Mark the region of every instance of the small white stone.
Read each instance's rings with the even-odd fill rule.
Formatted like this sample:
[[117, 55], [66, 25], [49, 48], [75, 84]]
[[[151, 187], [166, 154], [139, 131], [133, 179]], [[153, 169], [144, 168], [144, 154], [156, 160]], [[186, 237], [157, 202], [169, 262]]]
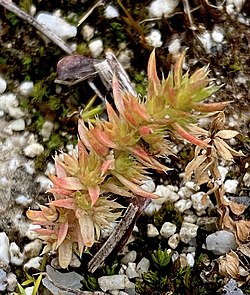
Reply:
[[170, 238], [169, 236], [168, 244], [170, 248], [174, 250], [175, 249], [176, 249], [179, 244], [180, 240], [180, 236], [177, 232], [176, 234], [173, 234]]
[[53, 123], [49, 121], [45, 121], [45, 123], [44, 123], [42, 128], [40, 132], [40, 135], [43, 136], [44, 140], [46, 140], [50, 138], [52, 131], [54, 127], [54, 124]]
[[137, 265], [137, 271], [140, 277], [141, 277], [142, 274], [148, 271], [150, 265], [150, 261], [147, 258], [143, 257], [139, 262]]
[[20, 109], [22, 108], [16, 107], [10, 107], [9, 110], [9, 115], [13, 118], [18, 119], [23, 117], [24, 116], [24, 112]]
[[73, 268], [79, 268], [81, 265], [81, 261], [77, 255], [73, 254], [70, 262], [69, 266]]
[[82, 31], [81, 30], [83, 37], [83, 39], [87, 41], [90, 41], [93, 37], [95, 33], [95, 28], [87, 24], [85, 26], [84, 24]]
[[224, 182], [227, 174], [228, 173], [228, 169], [222, 166], [218, 166], [218, 169], [220, 173], [221, 177], [221, 181]]
[[133, 56], [133, 51], [128, 49], [127, 49], [125, 50], [124, 50], [119, 53], [118, 60], [122, 65], [125, 68], [123, 69], [128, 69], [131, 65], [131, 59]]
[[103, 276], [99, 278], [98, 279], [98, 283], [101, 290], [105, 292], [109, 290], [120, 290], [124, 289], [130, 285], [130, 282], [127, 276], [125, 275], [113, 275], [109, 276]]
[[18, 90], [20, 94], [26, 97], [29, 97], [32, 93], [34, 89], [34, 85], [33, 81], [25, 81], [23, 82], [19, 85]]
[[190, 200], [181, 199], [177, 201], [174, 205], [175, 208], [181, 213], [182, 213], [186, 210], [190, 209], [192, 205], [192, 201]]
[[9, 239], [5, 232], [0, 232], [0, 262], [1, 260], [7, 263], [8, 265], [10, 261], [9, 250]]
[[221, 43], [222, 42], [224, 38], [224, 34], [222, 33], [224, 33], [222, 28], [216, 25], [215, 25], [213, 29], [211, 34], [213, 41], [217, 43]]
[[243, 178], [243, 181], [246, 187], [250, 187], [250, 175], [247, 171], [247, 174], [246, 172]]
[[114, 18], [119, 17], [119, 12], [117, 8], [115, 6], [111, 5], [107, 5], [107, 7], [105, 9], [104, 14], [107, 19], [111, 19]]
[[180, 238], [182, 242], [186, 243], [190, 242], [191, 239], [197, 236], [198, 225], [197, 227], [197, 225], [186, 222], [183, 222], [180, 231]]
[[141, 186], [142, 189], [148, 192], [154, 192], [155, 190], [155, 184], [153, 180], [151, 179], [143, 181], [143, 184]]
[[195, 214], [186, 214], [188, 215], [184, 215], [183, 221], [190, 223], [194, 223], [192, 224], [196, 223], [196, 222], [198, 218]]
[[24, 270], [27, 272], [31, 267], [36, 269], [39, 270], [40, 270], [41, 264], [43, 258], [41, 257], [35, 257], [31, 259], [26, 263], [24, 265]]
[[24, 119], [20, 118], [20, 119], [15, 120], [10, 123], [8, 127], [9, 128], [13, 131], [23, 131], [25, 128], [25, 123]]
[[24, 154], [28, 157], [33, 158], [41, 154], [42, 152], [43, 154], [44, 148], [41, 144], [37, 143], [33, 143], [29, 145], [24, 149]]
[[34, 229], [38, 229], [42, 227], [40, 225], [36, 225], [31, 223], [29, 226], [27, 231], [26, 232], [26, 236], [29, 238], [27, 239], [34, 240], [38, 238], [38, 234], [34, 231]]
[[189, 267], [193, 267], [195, 262], [194, 259], [193, 255], [190, 253], [187, 254], [183, 253], [181, 254], [180, 255], [180, 263], [182, 268], [189, 266]]
[[238, 181], [237, 180], [233, 180], [229, 179], [225, 181], [224, 186], [225, 192], [233, 194], [235, 194], [237, 189], [238, 183]]
[[5, 79], [3, 79], [0, 75], [0, 94], [4, 93], [5, 89], [6, 91], [7, 85], [7, 81], [6, 83]]
[[231, 250], [235, 250], [237, 247], [237, 245], [235, 237], [233, 233], [225, 230], [220, 230], [207, 236], [206, 241], [206, 246], [207, 250], [211, 251], [216, 255], [222, 255], [230, 251]]
[[99, 38], [91, 41], [90, 42], [88, 46], [91, 52], [91, 54], [93, 58], [97, 58], [103, 51], [103, 43], [102, 39]]
[[191, 197], [193, 208], [197, 211], [202, 211], [208, 208], [210, 203], [210, 200], [208, 195], [204, 196], [206, 194], [203, 192], [199, 192], [197, 193], [192, 195]]
[[26, 172], [31, 175], [33, 175], [35, 172], [34, 162], [35, 161], [31, 160], [23, 164], [23, 168], [24, 167]]
[[43, 246], [43, 242], [39, 239], [36, 239], [32, 241], [24, 246], [24, 250], [23, 252], [26, 258], [30, 258], [37, 257], [41, 252]]
[[9, 292], [13, 292], [16, 288], [17, 286], [17, 279], [15, 274], [13, 273], [9, 273], [7, 277], [7, 289]]
[[55, 167], [54, 163], [50, 162], [48, 162], [46, 169], [44, 174], [47, 176], [52, 174], [55, 175], [56, 174]]
[[65, 40], [72, 37], [75, 37], [77, 33], [77, 28], [74, 26], [68, 23], [63, 19], [57, 16], [46, 12], [47, 13], [39, 13], [36, 17], [37, 21], [41, 24], [46, 26], [47, 27], [58, 36]]
[[155, 237], [159, 235], [159, 232], [157, 228], [152, 224], [148, 224], [147, 227], [147, 236], [150, 237]]
[[138, 275], [136, 268], [136, 263], [129, 262], [128, 265], [128, 266], [125, 273], [129, 279], [130, 279], [134, 278], [139, 277], [139, 273]]
[[149, 15], [152, 17], [156, 17], [158, 18], [163, 16], [166, 17], [172, 14], [179, 3], [179, 0], [155, 0], [151, 2], [149, 6]]
[[125, 265], [126, 265], [130, 262], [134, 262], [135, 261], [137, 256], [137, 252], [133, 250], [129, 252], [121, 259], [121, 263]]
[[191, 253], [187, 253], [186, 258], [187, 256], [187, 262], [190, 267], [193, 267], [195, 262], [194, 257]]
[[163, 43], [161, 40], [161, 34], [159, 30], [153, 29], [148, 36], [145, 37], [146, 42], [149, 46], [156, 47], [161, 47]]
[[51, 188], [53, 184], [51, 180], [47, 177], [43, 175], [39, 175], [36, 179], [35, 182], [39, 183], [40, 185], [40, 189], [41, 187], [42, 191], [46, 191], [50, 188]]
[[211, 52], [212, 44], [211, 36], [209, 32], [207, 31], [204, 32], [204, 33], [197, 35], [198, 38], [202, 44], [206, 52], [206, 53], [210, 53]]
[[165, 222], [162, 226], [160, 232], [160, 233], [164, 238], [168, 238], [173, 235], [176, 231], [176, 227], [177, 228], [175, 224], [169, 222]]
[[25, 288], [25, 295], [32, 295], [33, 293], [34, 286], [29, 287]]
[[161, 204], [157, 204], [152, 201], [145, 209], [144, 211], [146, 214], [150, 216], [154, 214], [153, 213], [157, 211], [161, 208]]
[[15, 200], [17, 204], [22, 206], [24, 207], [28, 207], [31, 202], [33, 201], [32, 199], [27, 197], [27, 196], [22, 195], [18, 195]]
[[7, 286], [7, 276], [6, 272], [2, 269], [0, 267], [0, 291], [5, 291]]
[[165, 202], [175, 202], [179, 199], [179, 195], [175, 192], [171, 186], [158, 185], [156, 188], [155, 194], [159, 195], [161, 198], [162, 196], [161, 201], [158, 199], [156, 199], [155, 202], [158, 203], [158, 200], [161, 204]]
[[177, 38], [173, 40], [172, 40], [170, 44], [168, 46], [169, 53], [175, 55], [179, 53], [181, 44], [180, 41], [180, 40], [181, 39]]
[[15, 94], [9, 93], [4, 94], [0, 95], [0, 109], [4, 111], [5, 113], [9, 113], [9, 108], [13, 107], [17, 107], [19, 103], [17, 99]]
[[21, 252], [19, 246], [14, 242], [13, 241], [10, 245], [9, 249], [10, 255], [10, 262], [15, 265], [22, 265], [24, 261], [24, 256]]

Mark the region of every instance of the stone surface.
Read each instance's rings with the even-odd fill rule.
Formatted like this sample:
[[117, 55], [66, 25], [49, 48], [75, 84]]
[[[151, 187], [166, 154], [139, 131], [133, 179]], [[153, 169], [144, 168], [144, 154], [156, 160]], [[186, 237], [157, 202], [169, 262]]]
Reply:
[[8, 127], [9, 128], [13, 131], [23, 131], [25, 128], [25, 123], [24, 119], [20, 118], [20, 119], [15, 120], [10, 123]]
[[44, 151], [44, 147], [41, 144], [37, 143], [33, 143], [29, 145], [24, 149], [24, 154], [28, 157], [33, 158], [39, 155]]
[[152, 1], [149, 6], [149, 13], [151, 17], [162, 17], [162, 16], [166, 17], [173, 13], [175, 9], [179, 2], [179, 0], [154, 0], [156, 1]]
[[7, 83], [4, 78], [3, 79], [0, 75], [0, 94], [4, 93], [4, 91], [5, 91], [7, 87]]
[[63, 39], [65, 40], [72, 37], [75, 37], [77, 33], [77, 31], [76, 27], [68, 23], [63, 19], [55, 15], [50, 14], [50, 13], [45, 12], [43, 13], [39, 13], [36, 17], [37, 21], [41, 24], [46, 26], [47, 27], [58, 36]]
[[24, 116], [24, 113], [22, 109], [18, 107], [10, 107], [9, 110], [9, 114], [12, 118], [19, 119]]
[[224, 230], [220, 230], [207, 236], [206, 241], [206, 246], [207, 250], [211, 251], [216, 255], [222, 255], [230, 251], [231, 250], [235, 250], [237, 247], [237, 245], [234, 234], [231, 232]]
[[34, 89], [34, 83], [31, 81], [25, 81], [21, 83], [18, 88], [19, 93], [24, 96], [27, 97], [31, 95]]
[[85, 25], [84, 25], [81, 32], [83, 36], [84, 40], [89, 41], [90, 41], [92, 37], [93, 37], [95, 32], [95, 28], [87, 24]]
[[174, 234], [175, 234], [176, 230], [176, 228], [177, 228], [175, 224], [169, 222], [165, 222], [162, 226], [160, 232], [160, 233], [164, 238], [168, 238]]
[[98, 279], [98, 283], [101, 290], [105, 292], [109, 290], [121, 290], [129, 287], [131, 283], [130, 282], [127, 276], [122, 274], [123, 275], [119, 275], [103, 276], [99, 278]]
[[195, 194], [194, 193], [191, 197], [192, 203], [193, 208], [197, 211], [203, 211], [209, 207], [210, 201], [210, 200], [208, 195], [204, 196], [206, 194], [203, 192], [199, 192]]
[[103, 43], [102, 39], [99, 38], [91, 41], [90, 41], [89, 45], [88, 45], [91, 52], [91, 54], [93, 58], [97, 58], [103, 51]]
[[180, 231], [180, 240], [185, 243], [188, 243], [192, 238], [196, 237], [197, 233], [198, 227], [197, 225], [186, 222], [183, 222]]
[[22, 265], [24, 261], [24, 256], [21, 252], [19, 246], [14, 242], [13, 241], [10, 245], [9, 249], [10, 255], [10, 262], [15, 265]]
[[9, 239], [6, 234], [5, 232], [1, 232], [0, 235], [0, 262], [1, 260], [7, 263], [8, 265], [10, 261], [9, 248]]
[[[171, 202], [175, 202], [179, 199], [179, 195], [173, 190], [172, 186], [157, 185], [155, 193], [163, 198], [161, 203], [169, 201]], [[159, 198], [158, 200], [155, 200], [155, 202], [158, 202]]]
[[148, 224], [147, 227], [147, 236], [150, 237], [155, 237], [159, 235], [159, 232], [157, 228], [152, 224]]
[[111, 5], [107, 5], [105, 9], [104, 14], [107, 19], [111, 19], [114, 18], [119, 17], [119, 12], [117, 8], [115, 6]]
[[129, 252], [121, 259], [121, 263], [122, 263], [126, 265], [131, 262], [134, 262], [135, 261], [137, 256], [137, 252], [133, 250]]
[[190, 209], [192, 205], [192, 201], [191, 200], [181, 199], [177, 201], [174, 206], [175, 206], [176, 209], [181, 213], [182, 213], [186, 210]]
[[237, 189], [238, 183], [238, 181], [236, 180], [235, 180], [230, 179], [226, 180], [224, 184], [224, 188], [227, 193], [235, 194]]
[[1, 269], [0, 270], [0, 291], [5, 291], [5, 290], [7, 286], [7, 275], [5, 271]]
[[171, 249], [176, 249], [180, 241], [180, 236], [177, 232], [176, 234], [173, 234], [170, 238], [169, 236], [168, 244]]
[[163, 43], [161, 39], [161, 32], [159, 30], [153, 29], [149, 34], [149, 35], [145, 37], [145, 39], [148, 45], [154, 47], [161, 47]]
[[136, 263], [129, 262], [128, 265], [128, 266], [125, 273], [126, 273], [127, 277], [130, 279], [134, 278], [139, 277], [139, 275], [136, 268]]
[[17, 107], [19, 103], [17, 98], [15, 94], [9, 93], [4, 94], [0, 95], [0, 109], [6, 113], [9, 113], [9, 108], [13, 107]]
[[150, 264], [150, 262], [147, 258], [143, 257], [139, 262], [137, 265], [137, 271], [140, 277], [143, 274], [141, 273], [147, 272], [149, 268]]
[[50, 138], [52, 130], [53, 130], [54, 124], [50, 121], [46, 121], [43, 126], [40, 132], [40, 133], [43, 137], [45, 141], [46, 140]]

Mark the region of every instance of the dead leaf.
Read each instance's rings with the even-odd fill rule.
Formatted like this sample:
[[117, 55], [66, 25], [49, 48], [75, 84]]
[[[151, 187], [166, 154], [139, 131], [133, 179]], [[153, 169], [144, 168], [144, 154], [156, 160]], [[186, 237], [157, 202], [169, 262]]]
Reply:
[[239, 132], [232, 130], [222, 130], [218, 131], [215, 135], [217, 137], [219, 137], [223, 139], [230, 139], [234, 137], [239, 134]]
[[239, 246], [237, 250], [241, 252], [241, 253], [250, 258], [250, 249], [249, 245], [243, 244]]
[[227, 256], [225, 257], [221, 257], [218, 259], [219, 263], [219, 272], [224, 276], [230, 276], [233, 278], [237, 278], [239, 274], [239, 258], [237, 254], [233, 251], [230, 251], [230, 253], [225, 255]]
[[235, 222], [236, 229], [236, 233], [239, 240], [243, 243], [248, 242], [250, 239], [250, 221], [242, 220], [238, 220], [240, 221]]

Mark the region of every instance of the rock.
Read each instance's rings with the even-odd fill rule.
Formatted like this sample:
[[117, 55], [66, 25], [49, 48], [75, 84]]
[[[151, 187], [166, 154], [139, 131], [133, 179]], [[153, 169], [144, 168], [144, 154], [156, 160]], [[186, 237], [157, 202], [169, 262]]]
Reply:
[[[161, 204], [164, 202], [175, 202], [179, 199], [179, 195], [174, 191], [172, 186], [157, 185], [155, 193], [156, 194], [163, 198], [157, 199], [152, 201], [159, 203], [158, 202], [158, 199]], [[162, 202], [160, 201], [162, 200]]]
[[118, 9], [114, 6], [109, 4], [110, 5], [107, 5], [106, 9], [105, 7], [104, 15], [107, 19], [111, 19], [114, 18], [119, 17], [119, 13]]
[[147, 258], [143, 257], [139, 262], [137, 265], [137, 271], [140, 277], [141, 277], [141, 276], [143, 273], [148, 271], [150, 265], [150, 261]]
[[24, 207], [28, 207], [33, 200], [32, 199], [27, 197], [27, 196], [22, 195], [18, 195], [15, 200], [17, 204], [22, 206]]
[[16, 107], [10, 107], [9, 110], [9, 114], [12, 118], [19, 119], [23, 117], [24, 116], [24, 112], [20, 109], [22, 108]]
[[5, 271], [0, 268], [0, 291], [5, 291], [5, 290], [7, 286], [7, 275]]
[[24, 271], [27, 272], [30, 268], [34, 268], [38, 270], [40, 270], [41, 264], [43, 258], [41, 257], [33, 257], [35, 258], [31, 258], [28, 262], [24, 264]]
[[136, 263], [129, 262], [128, 265], [128, 266], [125, 273], [126, 273], [127, 277], [130, 279], [134, 278], [139, 277], [139, 275], [136, 268]]
[[24, 119], [20, 119], [22, 118], [15, 120], [10, 123], [8, 127], [9, 128], [14, 131], [23, 131], [25, 128], [25, 123]]
[[67, 38], [75, 37], [77, 33], [77, 28], [74, 26], [68, 23], [63, 19], [55, 15], [50, 14], [50, 13], [45, 12], [43, 13], [39, 13], [36, 17], [37, 21], [41, 24], [46, 26], [48, 28], [55, 34], [61, 38], [65, 40], [69, 39]]
[[142, 189], [148, 192], [154, 192], [155, 190], [155, 184], [153, 180], [151, 179], [143, 181], [143, 184], [141, 186]]
[[184, 254], [186, 253], [181, 253], [180, 256], [180, 263], [182, 268], [189, 266], [189, 267], [193, 267], [195, 262], [194, 259], [193, 255], [190, 253]]
[[211, 52], [212, 44], [211, 36], [209, 32], [207, 31], [205, 31], [205, 32], [201, 34], [197, 34], [198, 39], [199, 39], [203, 46], [206, 52], [206, 53], [210, 53]]
[[9, 239], [6, 234], [5, 232], [0, 232], [0, 262], [1, 260], [3, 261], [8, 264], [9, 264], [10, 260], [9, 251]]
[[159, 30], [153, 29], [152, 29], [149, 35], [145, 37], [145, 39], [148, 45], [154, 47], [161, 47], [163, 43], [161, 40], [161, 34]]
[[229, 179], [225, 181], [224, 186], [225, 192], [233, 194], [235, 194], [237, 189], [238, 183], [238, 181], [237, 180], [233, 180]]
[[222, 166], [218, 166], [219, 171], [221, 175], [221, 181], [224, 182], [227, 174], [228, 173], [228, 169]]
[[197, 236], [197, 235], [198, 226], [197, 225], [186, 222], [183, 222], [180, 231], [180, 240], [185, 243], [187, 243], [193, 238]]
[[250, 187], [250, 175], [247, 171], [247, 174], [246, 172], [243, 178], [243, 181], [245, 185], [245, 186]]
[[177, 228], [175, 224], [169, 222], [165, 222], [162, 226], [160, 232], [160, 233], [164, 238], [168, 238], [173, 235], [176, 231], [176, 227]]
[[180, 236], [177, 232], [176, 234], [173, 234], [170, 238], [169, 236], [168, 244], [171, 249], [176, 249], [180, 241]]
[[206, 241], [206, 246], [207, 250], [211, 251], [216, 255], [222, 255], [230, 251], [231, 250], [235, 250], [237, 247], [237, 245], [235, 237], [233, 233], [225, 230], [221, 230], [207, 236]]
[[9, 273], [7, 277], [7, 291], [12, 292], [14, 292], [17, 286], [17, 279], [15, 274], [13, 273]]
[[123, 50], [119, 53], [118, 60], [122, 65], [123, 66], [125, 70], [129, 69], [131, 65], [131, 59], [133, 56], [133, 51], [128, 49], [124, 50]]
[[43, 175], [39, 175], [35, 180], [35, 182], [39, 183], [40, 185], [41, 190], [45, 192], [46, 191], [53, 185], [52, 181], [47, 177]]
[[213, 41], [217, 43], [221, 43], [223, 41], [224, 37], [224, 33], [222, 28], [216, 25], [215, 25], [213, 29], [211, 34]]
[[137, 252], [133, 250], [129, 252], [121, 259], [121, 263], [125, 265], [129, 265], [127, 264], [135, 261], [137, 256]]
[[152, 224], [148, 224], [147, 227], [147, 236], [150, 237], [155, 237], [159, 235], [159, 232], [157, 228]]
[[40, 135], [43, 136], [44, 140], [46, 140], [50, 138], [52, 131], [54, 127], [54, 124], [53, 123], [49, 121], [45, 121], [45, 123], [44, 123], [42, 128], [40, 132]]
[[195, 224], [198, 218], [195, 214], [191, 213], [190, 214], [186, 212], [186, 213], [183, 218], [183, 221], [190, 223], [191, 223]]
[[91, 41], [90, 42], [88, 46], [91, 52], [92, 57], [95, 58], [96, 58], [102, 53], [103, 49], [103, 43], [102, 39], [99, 38]]
[[191, 197], [192, 203], [193, 208], [197, 211], [203, 211], [208, 208], [209, 204], [210, 204], [210, 200], [208, 195], [204, 196], [206, 194], [203, 192], [199, 192], [195, 194], [194, 193]]
[[109, 290], [121, 290], [130, 287], [131, 284], [127, 276], [122, 274], [123, 275], [119, 275], [103, 276], [99, 278], [98, 279], [98, 283], [101, 290], [105, 292]]
[[163, 17], [161, 16], [167, 17], [172, 14], [179, 3], [179, 0], [155, 0], [151, 2], [149, 6], [149, 11], [150, 17], [158, 17], [156, 18]]
[[245, 295], [239, 287], [238, 289], [237, 283], [234, 279], [230, 279], [228, 283], [223, 287], [223, 294], [228, 295]]
[[83, 36], [84, 40], [89, 41], [91, 40], [94, 35], [95, 31], [95, 28], [87, 24], [85, 25], [84, 25], [82, 30], [81, 32]]
[[172, 40], [168, 46], [168, 50], [170, 54], [177, 55], [179, 53], [180, 49], [181, 43], [179, 38], [174, 38], [176, 39]]
[[32, 241], [24, 246], [24, 250], [23, 252], [26, 258], [31, 258], [39, 256], [39, 255], [41, 252], [43, 246], [43, 242], [39, 239], [36, 239]]
[[18, 90], [21, 95], [25, 97], [29, 97], [32, 93], [34, 89], [34, 83], [31, 81], [25, 81], [23, 82], [19, 85]]
[[182, 213], [186, 210], [190, 209], [192, 205], [192, 201], [191, 200], [181, 199], [182, 200], [178, 200], [174, 205], [175, 208], [181, 213]]
[[41, 144], [37, 143], [33, 143], [29, 145], [24, 149], [24, 154], [28, 157], [33, 158], [41, 154], [42, 152], [43, 154], [44, 148]]
[[0, 95], [0, 109], [4, 111], [5, 113], [9, 113], [9, 108], [13, 107], [17, 107], [19, 103], [17, 99], [15, 94], [9, 93], [4, 94]]
[[3, 79], [0, 75], [0, 94], [4, 93], [5, 89], [6, 91], [7, 85], [7, 81], [6, 83], [5, 79]]
[[10, 262], [15, 265], [22, 265], [24, 261], [24, 256], [21, 252], [19, 246], [14, 242], [13, 241], [10, 245], [9, 249], [10, 255]]

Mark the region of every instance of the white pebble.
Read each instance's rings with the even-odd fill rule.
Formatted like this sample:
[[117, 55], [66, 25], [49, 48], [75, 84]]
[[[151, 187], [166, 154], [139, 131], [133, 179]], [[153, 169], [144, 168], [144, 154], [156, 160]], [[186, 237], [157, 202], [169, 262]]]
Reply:
[[19, 85], [18, 89], [19, 93], [24, 96], [27, 97], [31, 95], [34, 89], [34, 83], [31, 81], [24, 81]]
[[153, 29], [147, 37], [145, 37], [146, 42], [149, 46], [156, 47], [161, 47], [163, 43], [161, 40], [161, 34], [159, 30]]
[[27, 272], [31, 267], [36, 269], [39, 270], [40, 270], [41, 264], [43, 258], [41, 257], [35, 257], [31, 259], [26, 263], [24, 265], [24, 270]]
[[24, 154], [28, 157], [33, 158], [41, 154], [42, 152], [43, 154], [44, 148], [41, 144], [37, 143], [33, 143], [29, 145], [24, 149]]
[[212, 44], [211, 36], [209, 32], [207, 31], [204, 32], [204, 33], [197, 35], [198, 38], [202, 44], [206, 52], [206, 53], [210, 53], [211, 52]]
[[24, 207], [28, 207], [29, 205], [32, 201], [32, 199], [27, 197], [27, 196], [22, 195], [18, 195], [15, 200], [18, 205], [20, 205]]
[[175, 55], [179, 53], [181, 44], [180, 41], [181, 40], [177, 38], [173, 40], [172, 40], [170, 44], [168, 46], [169, 53]]
[[122, 274], [120, 275], [103, 276], [99, 278], [98, 279], [98, 283], [101, 290], [105, 292], [109, 290], [117, 290], [124, 289], [130, 286], [130, 282], [127, 276]]
[[243, 178], [243, 181], [246, 187], [250, 187], [250, 175], [247, 171], [247, 174], [246, 172]]
[[204, 196], [206, 194], [203, 192], [199, 192], [197, 193], [192, 195], [191, 197], [193, 208], [197, 211], [202, 211], [208, 208], [209, 204], [210, 204], [210, 200], [208, 195]]
[[82, 30], [81, 32], [83, 36], [83, 39], [86, 41], [90, 41], [94, 35], [95, 31], [95, 28], [87, 24], [85, 25], [84, 25]]
[[23, 131], [25, 128], [25, 123], [24, 119], [20, 118], [20, 119], [15, 120], [10, 123], [8, 127], [9, 128], [13, 131]]
[[40, 133], [43, 137], [45, 141], [46, 140], [50, 138], [52, 131], [54, 127], [54, 124], [50, 121], [45, 121], [45, 123], [44, 123], [42, 128], [40, 132]]
[[43, 245], [43, 243], [40, 239], [36, 239], [32, 241], [24, 246], [24, 250], [23, 252], [26, 258], [30, 258], [37, 257], [40, 253], [42, 249]]
[[[175, 202], [179, 199], [179, 195], [175, 192], [171, 186], [157, 185], [155, 193], [163, 198], [163, 202]], [[157, 201], [158, 199], [154, 201], [158, 202]]]
[[141, 277], [142, 274], [148, 271], [150, 265], [150, 261], [147, 258], [143, 257], [139, 262], [137, 265], [137, 271], [140, 277]]
[[173, 13], [175, 9], [179, 3], [179, 0], [155, 0], [151, 2], [149, 6], [149, 13], [151, 17], [162, 17], [162, 16], [166, 17]]
[[117, 8], [115, 6], [111, 5], [107, 5], [107, 7], [105, 9], [104, 14], [107, 19], [111, 19], [114, 18], [119, 17], [119, 12]]
[[0, 75], [0, 94], [4, 93], [5, 89], [6, 91], [7, 85], [7, 81], [6, 83], [5, 79], [3, 79]]
[[154, 192], [155, 190], [155, 184], [153, 180], [151, 179], [143, 181], [143, 184], [141, 186], [142, 189], [148, 192]]
[[88, 46], [91, 52], [91, 54], [93, 58], [97, 58], [103, 51], [103, 43], [102, 39], [99, 38], [91, 41], [90, 42]]
[[130, 262], [134, 262], [135, 261], [137, 256], [137, 252], [133, 250], [129, 252], [121, 259], [121, 263], [125, 265], [126, 265]]
[[147, 236], [150, 237], [155, 237], [159, 235], [159, 232], [157, 228], [152, 224], [148, 224], [147, 227]]
[[191, 239], [195, 237], [196, 237], [197, 233], [198, 227], [197, 225], [186, 222], [183, 222], [180, 231], [180, 238], [182, 242], [186, 243], [190, 242]]
[[6, 272], [2, 269], [0, 267], [0, 291], [5, 291], [5, 290], [7, 286], [7, 276]]
[[222, 33], [224, 33], [222, 28], [216, 25], [215, 25], [213, 29], [211, 34], [213, 41], [217, 43], [221, 43], [222, 42], [224, 38], [224, 34]]
[[72, 37], [75, 37], [77, 33], [77, 28], [74, 26], [68, 23], [63, 19], [57, 16], [46, 12], [47, 13], [39, 13], [36, 17], [37, 21], [41, 24], [46, 26], [47, 27], [54, 33], [58, 36], [65, 40]]
[[0, 232], [0, 262], [1, 260], [7, 263], [8, 265], [10, 261], [9, 250], [9, 239], [5, 232]]
[[237, 180], [233, 180], [229, 179], [225, 181], [224, 186], [225, 192], [233, 194], [235, 194], [237, 189], [238, 183], [238, 181]]
[[228, 169], [222, 166], [218, 166], [218, 169], [220, 173], [221, 177], [221, 181], [224, 182], [227, 174], [228, 173]]
[[175, 224], [169, 222], [165, 222], [162, 226], [160, 232], [160, 233], [164, 238], [168, 238], [173, 235], [176, 231], [176, 227], [177, 228]]
[[13, 118], [18, 119], [24, 116], [24, 113], [21, 108], [17, 107], [10, 107], [9, 110], [9, 115]]
[[9, 108], [13, 107], [17, 107], [19, 103], [17, 99], [15, 94], [9, 93], [4, 94], [0, 95], [0, 109], [4, 111], [5, 113], [9, 113]]
[[182, 213], [186, 210], [190, 209], [192, 205], [192, 201], [191, 200], [181, 199], [177, 201], [174, 205], [175, 208], [181, 213]]
[[13, 292], [16, 288], [17, 286], [17, 279], [15, 274], [13, 273], [9, 273], [7, 277], [7, 289], [9, 292]]
[[24, 261], [24, 256], [21, 252], [19, 246], [14, 242], [13, 241], [10, 245], [9, 249], [10, 255], [10, 262], [15, 265], [22, 265]]
[[136, 263], [129, 262], [128, 265], [128, 266], [125, 273], [129, 279], [130, 279], [134, 278], [139, 277], [139, 273], [138, 275], [136, 268]]
[[26, 232], [26, 236], [29, 238], [27, 239], [34, 240], [38, 238], [38, 234], [33, 230], [36, 229], [41, 228], [41, 226], [40, 225], [36, 225], [31, 223], [29, 226], [27, 231]]
[[38, 182], [40, 185], [40, 189], [41, 187], [42, 191], [47, 191], [53, 184], [51, 180], [47, 177], [43, 175], [39, 175], [36, 179], [35, 182]]
[[173, 234], [170, 238], [169, 236], [168, 244], [170, 248], [174, 250], [175, 249], [176, 249], [180, 241], [180, 236], [177, 232], [176, 234]]
[[207, 236], [206, 241], [206, 246], [207, 250], [211, 251], [216, 255], [222, 255], [230, 251], [231, 250], [235, 250], [237, 247], [237, 245], [235, 237], [233, 233], [225, 230], [220, 230]]

